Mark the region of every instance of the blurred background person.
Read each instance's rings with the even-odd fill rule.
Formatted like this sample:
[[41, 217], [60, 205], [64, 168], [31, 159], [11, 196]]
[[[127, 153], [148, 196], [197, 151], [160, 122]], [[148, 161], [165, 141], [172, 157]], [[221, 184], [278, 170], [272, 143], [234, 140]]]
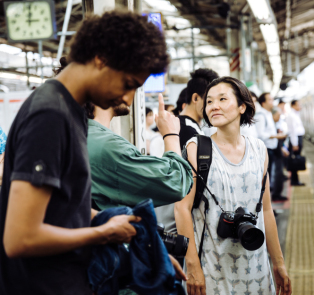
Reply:
[[203, 117], [203, 96], [206, 90], [206, 87], [215, 79], [219, 78], [218, 74], [214, 71], [210, 69], [202, 68], [191, 73], [191, 78], [188, 82], [187, 87], [187, 102], [186, 106], [179, 116], [181, 126], [180, 135], [180, 145], [182, 150], [186, 143], [186, 142], [193, 137], [198, 134], [204, 135], [204, 133], [201, 129], [201, 125]]
[[[254, 121], [251, 125], [246, 124], [246, 125], [240, 127], [241, 133], [243, 135], [247, 136], [251, 136], [255, 138], [258, 138], [258, 136], [255, 123]], [[251, 91], [250, 92], [251, 96], [255, 106], [255, 112], [258, 104], [259, 108], [260, 107], [257, 101], [257, 97], [255, 93]]]
[[176, 107], [172, 104], [165, 104], [165, 110], [169, 112], [173, 112], [173, 111], [175, 108]]
[[279, 120], [276, 124], [277, 131], [278, 130], [280, 130], [282, 133], [287, 134], [288, 132], [287, 121], [286, 123], [285, 107], [286, 103], [281, 99], [280, 99], [278, 104], [277, 107], [281, 110], [281, 114]]
[[1, 188], [3, 172], [4, 157], [5, 153], [5, 148], [7, 137], [5, 133], [4, 132], [0, 126], [0, 190]]
[[[305, 131], [300, 115], [301, 106], [299, 101], [295, 100], [294, 99], [291, 103], [291, 111], [287, 117], [287, 122], [289, 138], [289, 146], [290, 156], [295, 155], [300, 155], [302, 150], [303, 144], [303, 137], [305, 133]], [[296, 170], [292, 170], [294, 171], [291, 171], [291, 185], [296, 186], [301, 186], [305, 185], [304, 183], [300, 183], [299, 180], [298, 175]]]
[[185, 88], [180, 92], [179, 97], [176, 103], [176, 108], [172, 110], [172, 112], [175, 116], [179, 116], [180, 114], [184, 109], [187, 103], [187, 88]]
[[[283, 140], [286, 138], [286, 134], [277, 134], [277, 131], [273, 117], [271, 112], [273, 108], [273, 99], [270, 93], [264, 93], [259, 97], [258, 101], [261, 106], [260, 110], [256, 113], [255, 117], [256, 123], [256, 129], [258, 134], [258, 138], [262, 140], [265, 144], [267, 148], [269, 159], [269, 164], [268, 169], [271, 189], [273, 189], [274, 183], [272, 180], [272, 171], [276, 155], [276, 150], [278, 146], [278, 139]], [[277, 198], [273, 198], [273, 201], [285, 201], [288, 199], [281, 196], [277, 196]]]
[[157, 127], [153, 130], [152, 131], [151, 127], [154, 123], [154, 114], [152, 110], [148, 107], [146, 107], [146, 141], [147, 155], [162, 157], [164, 153], [164, 142], [162, 136], [159, 131]]
[[[275, 201], [285, 201], [286, 197], [282, 196], [281, 195], [283, 188], [284, 179], [283, 166], [283, 150], [282, 152], [283, 147], [284, 139], [278, 139], [278, 143], [277, 147], [274, 151], [273, 168], [272, 166], [273, 181], [272, 200]], [[272, 113], [275, 124], [279, 122], [281, 115], [281, 110], [279, 107], [275, 107], [272, 109]], [[277, 129], [278, 134], [283, 134], [282, 130]]]

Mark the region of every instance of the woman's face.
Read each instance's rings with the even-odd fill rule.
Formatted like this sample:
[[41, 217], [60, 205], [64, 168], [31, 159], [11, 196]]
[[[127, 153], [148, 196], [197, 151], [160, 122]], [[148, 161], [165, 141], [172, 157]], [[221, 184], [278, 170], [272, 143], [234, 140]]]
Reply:
[[245, 104], [238, 106], [237, 99], [233, 91], [232, 87], [228, 84], [224, 83], [220, 83], [210, 89], [207, 95], [206, 102], [206, 107], [205, 111], [211, 124], [215, 127], [222, 127], [234, 122], [236, 122], [240, 127], [240, 121], [241, 115], [245, 112], [246, 108]]

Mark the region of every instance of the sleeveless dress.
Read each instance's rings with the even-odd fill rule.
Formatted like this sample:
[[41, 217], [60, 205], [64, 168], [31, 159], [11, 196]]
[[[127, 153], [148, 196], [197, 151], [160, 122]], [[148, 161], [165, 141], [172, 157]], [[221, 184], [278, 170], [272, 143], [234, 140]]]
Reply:
[[[267, 252], [266, 243], [266, 237], [263, 245], [255, 251], [248, 251], [243, 247], [238, 239], [227, 238], [227, 239], [220, 238], [217, 234], [218, 223], [221, 211], [207, 191], [205, 195], [209, 201], [209, 210], [206, 217], [206, 227], [201, 262], [206, 282], [206, 295], [274, 295], [276, 294]], [[212, 139], [213, 149], [212, 162], [208, 176], [207, 185], [210, 190], [217, 198], [222, 207], [226, 211], [234, 211], [240, 206], [248, 208], [250, 212], [255, 214], [256, 205], [260, 197], [266, 152], [266, 148], [264, 144], [261, 140], [251, 137], [245, 137], [246, 143], [245, 155], [240, 163], [236, 164], [231, 163], [222, 153]], [[201, 202], [200, 208], [193, 210], [193, 221], [195, 241], [198, 251], [204, 224], [204, 202]], [[265, 233], [263, 210], [259, 213], [257, 227]], [[195, 137], [187, 142], [187, 146], [191, 141], [197, 143], [197, 138]]]

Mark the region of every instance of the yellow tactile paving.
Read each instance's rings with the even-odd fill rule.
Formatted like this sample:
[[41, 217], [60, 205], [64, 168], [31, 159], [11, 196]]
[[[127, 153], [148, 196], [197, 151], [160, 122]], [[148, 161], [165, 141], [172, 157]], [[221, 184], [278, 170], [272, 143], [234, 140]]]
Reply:
[[303, 172], [299, 172], [300, 181], [308, 184], [304, 187], [293, 187], [289, 221], [288, 225], [286, 241], [286, 249], [285, 253], [286, 265], [292, 282], [293, 294], [300, 295], [314, 295], [314, 199], [313, 190], [310, 186], [310, 174], [309, 169]]

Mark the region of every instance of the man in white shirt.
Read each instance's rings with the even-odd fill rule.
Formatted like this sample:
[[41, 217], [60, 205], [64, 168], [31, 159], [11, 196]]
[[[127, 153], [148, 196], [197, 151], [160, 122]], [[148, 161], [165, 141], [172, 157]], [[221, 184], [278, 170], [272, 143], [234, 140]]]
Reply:
[[[299, 114], [301, 107], [299, 101], [295, 100], [294, 99], [291, 103], [291, 111], [287, 118], [288, 131], [290, 139], [289, 147], [290, 151], [290, 154], [299, 155], [301, 154], [303, 143], [303, 135], [305, 134], [305, 130]], [[297, 171], [291, 171], [291, 185], [296, 186], [300, 186], [305, 185], [304, 183], [300, 183], [298, 177]]]
[[[286, 138], [286, 134], [277, 134], [277, 130], [275, 124], [271, 111], [273, 108], [273, 99], [269, 93], [264, 93], [259, 97], [258, 101], [261, 106], [260, 110], [256, 113], [255, 117], [256, 121], [256, 127], [259, 140], [260, 139], [264, 142], [266, 146], [268, 151], [269, 161], [268, 171], [269, 175], [269, 179], [272, 180], [272, 171], [274, 164], [276, 155], [276, 151], [278, 146], [278, 140], [282, 140]], [[276, 185], [282, 181], [275, 178], [279, 178], [283, 175], [273, 175], [273, 181], [271, 181], [271, 187], [273, 188], [272, 199], [274, 201], [284, 201], [288, 199], [280, 195], [281, 191], [280, 186]]]

